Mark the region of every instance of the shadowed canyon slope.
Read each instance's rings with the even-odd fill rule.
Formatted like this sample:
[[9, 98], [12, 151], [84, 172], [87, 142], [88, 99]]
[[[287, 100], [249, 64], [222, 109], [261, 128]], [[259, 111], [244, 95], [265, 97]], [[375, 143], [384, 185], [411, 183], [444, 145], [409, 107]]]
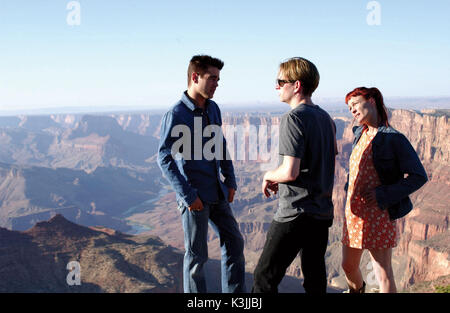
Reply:
[[45, 167], [12, 165], [0, 163], [0, 226], [18, 230], [24, 230], [30, 228], [36, 221], [48, 219], [53, 213], [62, 213], [74, 220], [86, 225], [99, 224], [125, 231], [130, 229], [120, 218], [126, 208], [136, 205], [158, 194], [159, 179], [155, 179], [155, 174], [160, 171], [154, 167], [138, 171], [131, 169], [115, 167], [98, 167], [92, 172], [88, 173], [84, 171], [65, 168], [49, 168]]
[[[48, 221], [40, 222], [30, 229], [23, 232], [8, 230], [0, 227], [0, 292], [182, 292], [182, 256], [181, 252], [163, 243], [159, 238], [152, 236], [132, 236], [123, 234], [110, 229], [92, 227], [88, 228], [72, 223], [59, 214]], [[80, 266], [80, 285], [68, 285], [67, 278], [74, 279], [67, 268], [68, 262], [77, 261]]]

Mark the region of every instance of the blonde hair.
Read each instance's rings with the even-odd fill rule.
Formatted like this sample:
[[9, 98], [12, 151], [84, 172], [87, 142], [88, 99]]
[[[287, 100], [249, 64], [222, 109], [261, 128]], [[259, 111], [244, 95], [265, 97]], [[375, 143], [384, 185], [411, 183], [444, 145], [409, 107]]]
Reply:
[[299, 81], [301, 82], [303, 91], [302, 90], [303, 95], [307, 96], [311, 96], [318, 86], [320, 78], [319, 72], [314, 64], [308, 60], [300, 57], [295, 57], [289, 59], [285, 61], [280, 64], [280, 73], [286, 76], [285, 80]]

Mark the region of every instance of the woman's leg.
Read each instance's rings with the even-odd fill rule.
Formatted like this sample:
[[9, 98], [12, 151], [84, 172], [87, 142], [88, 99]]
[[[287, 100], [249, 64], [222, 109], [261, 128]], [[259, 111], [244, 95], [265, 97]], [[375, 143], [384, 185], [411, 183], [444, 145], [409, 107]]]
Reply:
[[342, 254], [343, 259], [342, 260], [342, 267], [346, 275], [347, 282], [350, 288], [354, 290], [358, 290], [362, 288], [364, 283], [362, 275], [360, 269], [360, 262], [363, 251], [362, 249], [353, 248], [343, 245]]
[[377, 278], [380, 285], [380, 293], [397, 293], [394, 277], [391, 260], [392, 256], [392, 248], [388, 248], [386, 249], [375, 249], [369, 250], [375, 270], [375, 274]]

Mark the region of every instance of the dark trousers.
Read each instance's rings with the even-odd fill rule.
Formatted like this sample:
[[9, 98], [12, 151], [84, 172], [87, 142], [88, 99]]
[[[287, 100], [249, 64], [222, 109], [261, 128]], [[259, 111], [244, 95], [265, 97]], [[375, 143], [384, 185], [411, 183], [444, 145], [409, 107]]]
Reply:
[[301, 260], [301, 268], [303, 273], [304, 279], [303, 287], [307, 293], [326, 293], [327, 283], [325, 262], [324, 258], [328, 241], [328, 231], [331, 221], [319, 220], [307, 215], [303, 214], [292, 221], [281, 223], [273, 220], [268, 232], [264, 248], [254, 272], [254, 284], [252, 290], [255, 293], [274, 293], [278, 292], [278, 286], [285, 274], [287, 269], [299, 252]]

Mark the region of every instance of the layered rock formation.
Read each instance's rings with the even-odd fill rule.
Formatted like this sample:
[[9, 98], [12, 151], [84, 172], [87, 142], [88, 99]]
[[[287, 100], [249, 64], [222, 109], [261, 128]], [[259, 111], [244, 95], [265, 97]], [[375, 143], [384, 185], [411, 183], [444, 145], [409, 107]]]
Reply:
[[408, 287], [417, 282], [434, 280], [442, 276], [450, 274], [450, 236], [449, 226], [450, 204], [450, 144], [449, 137], [450, 127], [448, 123], [449, 114], [445, 111], [439, 112], [418, 113], [413, 111], [401, 110], [396, 110], [392, 112], [391, 122], [393, 126], [407, 136], [423, 163], [429, 177], [429, 182], [421, 189], [411, 196], [415, 209], [405, 218], [398, 223], [401, 236], [399, 245], [395, 252], [395, 256], [400, 259], [407, 255], [406, 262], [406, 270], [401, 281], [402, 287]]
[[[100, 115], [63, 115], [41, 116], [22, 116], [15, 118], [0, 117], [0, 162], [19, 165], [31, 165], [58, 168], [80, 169], [91, 173], [98, 167], [112, 166], [117, 167], [146, 168], [149, 164], [148, 159], [154, 155], [157, 149], [157, 140], [152, 134], [159, 126], [160, 116], [147, 116], [121, 115], [104, 116]], [[136, 119], [141, 121], [132, 123]]]

